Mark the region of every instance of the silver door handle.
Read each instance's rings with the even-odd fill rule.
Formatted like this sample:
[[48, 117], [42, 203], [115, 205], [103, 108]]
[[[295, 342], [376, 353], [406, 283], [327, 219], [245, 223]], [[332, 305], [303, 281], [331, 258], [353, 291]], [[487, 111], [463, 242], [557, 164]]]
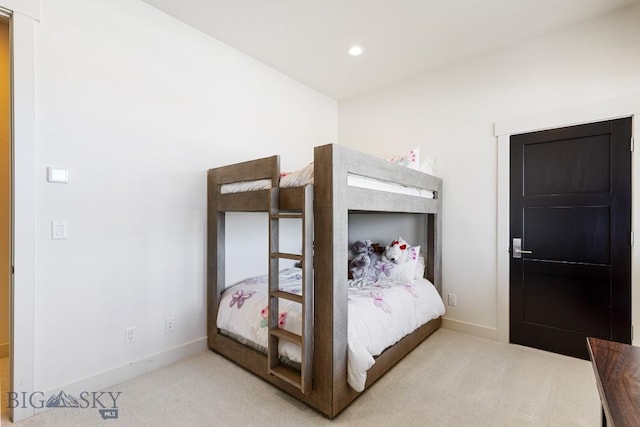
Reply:
[[513, 238], [512, 253], [512, 257], [515, 258], [521, 258], [523, 253], [524, 254], [531, 254], [534, 253], [530, 250], [523, 250], [522, 247], [522, 239], [520, 238]]

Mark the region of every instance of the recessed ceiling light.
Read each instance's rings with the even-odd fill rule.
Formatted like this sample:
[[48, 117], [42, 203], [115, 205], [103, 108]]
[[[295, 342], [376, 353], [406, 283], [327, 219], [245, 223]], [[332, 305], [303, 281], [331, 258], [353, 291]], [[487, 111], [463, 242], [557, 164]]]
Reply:
[[348, 52], [351, 56], [358, 56], [362, 54], [363, 50], [361, 47], [356, 45], [351, 47]]

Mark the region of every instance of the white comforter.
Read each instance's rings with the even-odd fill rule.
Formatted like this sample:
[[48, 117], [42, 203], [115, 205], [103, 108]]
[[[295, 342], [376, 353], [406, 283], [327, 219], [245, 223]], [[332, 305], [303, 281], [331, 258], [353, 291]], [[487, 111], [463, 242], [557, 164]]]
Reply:
[[[357, 391], [363, 391], [366, 380], [366, 372], [375, 362], [373, 358], [423, 324], [444, 314], [444, 306], [440, 297], [433, 285], [426, 278], [402, 283], [383, 280], [373, 283], [350, 282], [348, 292], [348, 384]], [[267, 328], [267, 301], [268, 277], [264, 275], [245, 280], [227, 289], [222, 296], [218, 313], [217, 327], [262, 348], [266, 348], [268, 339]], [[301, 330], [301, 308], [299, 304], [280, 299], [280, 327], [298, 334]], [[300, 294], [301, 289], [301, 270], [296, 267], [280, 271], [280, 289]], [[280, 354], [296, 362], [300, 362], [300, 348], [292, 343], [280, 339], [279, 350]]]

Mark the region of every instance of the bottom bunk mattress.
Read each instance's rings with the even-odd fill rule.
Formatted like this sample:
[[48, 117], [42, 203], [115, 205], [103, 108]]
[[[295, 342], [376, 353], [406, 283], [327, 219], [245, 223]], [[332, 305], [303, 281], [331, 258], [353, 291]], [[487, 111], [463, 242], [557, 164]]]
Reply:
[[[356, 391], [364, 391], [367, 370], [375, 363], [374, 357], [422, 325], [444, 314], [444, 304], [432, 283], [422, 277], [408, 281], [397, 281], [382, 278], [374, 282], [356, 281], [344, 282], [348, 289], [348, 383]], [[226, 289], [221, 298], [216, 325], [222, 332], [265, 353], [268, 340], [268, 275], [263, 275], [244, 280]], [[279, 326], [298, 335], [301, 330], [301, 304], [279, 299]], [[302, 273], [300, 268], [289, 268], [280, 272], [279, 289], [300, 294]], [[297, 364], [301, 361], [300, 346], [280, 339], [279, 352], [282, 357]]]

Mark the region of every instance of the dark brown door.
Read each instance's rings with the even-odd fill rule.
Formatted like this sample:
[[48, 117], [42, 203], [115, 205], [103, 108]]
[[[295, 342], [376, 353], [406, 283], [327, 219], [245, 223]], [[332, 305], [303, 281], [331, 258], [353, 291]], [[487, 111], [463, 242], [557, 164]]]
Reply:
[[587, 359], [586, 337], [591, 336], [627, 343], [631, 341], [631, 118], [616, 120], [511, 136], [510, 225], [511, 243], [510, 282], [510, 334], [511, 342]]

